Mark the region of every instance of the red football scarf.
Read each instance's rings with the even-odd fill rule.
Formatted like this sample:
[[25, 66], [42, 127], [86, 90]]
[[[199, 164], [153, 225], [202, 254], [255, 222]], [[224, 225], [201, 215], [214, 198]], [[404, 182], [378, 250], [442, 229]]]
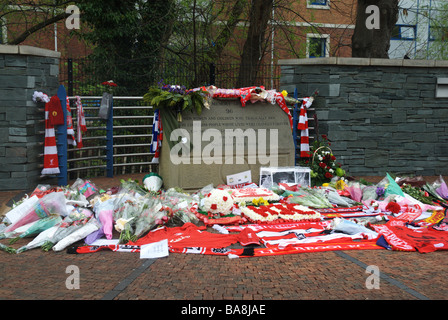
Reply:
[[60, 100], [57, 96], [53, 96], [50, 100], [45, 106], [45, 131], [44, 154], [44, 166], [41, 175], [52, 175], [60, 173], [58, 159], [55, 131], [54, 125], [59, 125], [64, 123], [62, 108]]

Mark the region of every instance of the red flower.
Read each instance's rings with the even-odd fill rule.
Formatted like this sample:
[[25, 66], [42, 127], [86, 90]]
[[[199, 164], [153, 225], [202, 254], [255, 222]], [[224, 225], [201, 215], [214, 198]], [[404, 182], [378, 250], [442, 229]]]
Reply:
[[210, 208], [213, 210], [216, 210], [217, 208], [217, 204], [211, 204]]
[[327, 140], [327, 135], [323, 134], [322, 137], [324, 140]]
[[114, 87], [117, 87], [117, 84], [114, 83], [113, 80], [108, 80], [110, 81], [106, 81], [100, 84], [105, 85], [106, 85]]
[[386, 210], [391, 212], [394, 213], [399, 213], [401, 209], [400, 205], [397, 203], [393, 201], [391, 201], [391, 203], [390, 201], [386, 207]]
[[331, 155], [331, 160], [335, 161], [336, 159], [337, 158], [333, 155], [332, 157]]
[[223, 201], [227, 201], [228, 199], [225, 195], [223, 198]]
[[333, 177], [331, 173], [327, 172], [326, 174], [325, 172], [325, 177], [329, 179]]
[[325, 168], [326, 166], [326, 164], [322, 162], [320, 164], [319, 162], [319, 166], [322, 168]]

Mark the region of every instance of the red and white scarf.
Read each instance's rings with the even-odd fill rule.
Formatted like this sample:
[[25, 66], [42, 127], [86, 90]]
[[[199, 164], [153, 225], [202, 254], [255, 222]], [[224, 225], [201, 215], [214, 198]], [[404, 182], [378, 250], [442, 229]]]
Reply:
[[78, 96], [76, 96], [77, 116], [77, 145], [78, 149], [83, 147], [82, 136], [82, 132], [86, 132], [87, 130], [83, 108], [81, 101], [81, 98]]
[[298, 125], [297, 129], [301, 131], [300, 156], [304, 158], [306, 157], [310, 157], [309, 136], [307, 110], [311, 105], [313, 101], [313, 100], [312, 96], [311, 98], [307, 98], [303, 99], [300, 110]]
[[73, 126], [73, 122], [70, 105], [69, 99], [70, 98], [66, 97], [67, 118], [67, 140], [68, 144], [75, 146], [77, 145], [76, 142], [74, 135], [75, 135]]
[[57, 146], [56, 141], [55, 130], [54, 125], [60, 123], [54, 120], [61, 117], [57, 113], [62, 111], [59, 98], [57, 96], [53, 96], [48, 103], [45, 104], [45, 129], [44, 152], [44, 166], [41, 172], [42, 175], [54, 175], [60, 173], [58, 159]]

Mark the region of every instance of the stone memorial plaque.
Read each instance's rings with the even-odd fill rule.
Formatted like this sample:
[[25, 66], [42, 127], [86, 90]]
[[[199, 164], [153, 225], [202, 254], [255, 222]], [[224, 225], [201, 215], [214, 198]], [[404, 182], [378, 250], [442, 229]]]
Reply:
[[239, 99], [214, 99], [210, 109], [204, 109], [200, 117], [196, 113], [184, 112], [180, 128], [171, 133], [171, 139], [176, 144], [170, 149], [168, 143], [169, 137], [164, 133], [160, 157], [159, 172], [163, 179], [165, 188], [180, 187], [187, 191], [195, 191], [211, 183], [215, 186], [226, 183], [226, 176], [245, 171], [251, 170], [253, 182], [258, 183], [260, 167], [294, 166], [294, 144], [288, 115], [276, 104], [264, 102], [249, 103], [243, 108]]

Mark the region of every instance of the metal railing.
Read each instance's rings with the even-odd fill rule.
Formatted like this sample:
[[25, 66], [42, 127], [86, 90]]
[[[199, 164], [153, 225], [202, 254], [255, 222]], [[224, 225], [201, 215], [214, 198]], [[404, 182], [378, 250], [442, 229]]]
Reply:
[[[82, 133], [82, 140], [83, 146], [69, 146], [67, 136], [67, 125], [57, 126], [57, 138], [60, 172], [58, 179], [58, 185], [66, 185], [68, 181], [79, 177], [86, 178], [100, 176], [112, 177], [117, 174], [153, 172], [156, 168], [157, 164], [151, 162], [154, 154], [149, 151], [152, 139], [153, 107], [144, 105], [142, 97], [115, 96], [112, 101], [108, 118], [104, 120], [98, 116], [102, 96], [80, 96], [85, 116], [87, 131]], [[68, 97], [73, 120], [73, 126], [76, 130], [78, 121], [75, 101], [77, 96], [66, 96], [65, 87], [61, 85], [58, 91], [58, 96], [62, 104]], [[63, 108], [65, 118], [67, 115], [67, 109]]]

